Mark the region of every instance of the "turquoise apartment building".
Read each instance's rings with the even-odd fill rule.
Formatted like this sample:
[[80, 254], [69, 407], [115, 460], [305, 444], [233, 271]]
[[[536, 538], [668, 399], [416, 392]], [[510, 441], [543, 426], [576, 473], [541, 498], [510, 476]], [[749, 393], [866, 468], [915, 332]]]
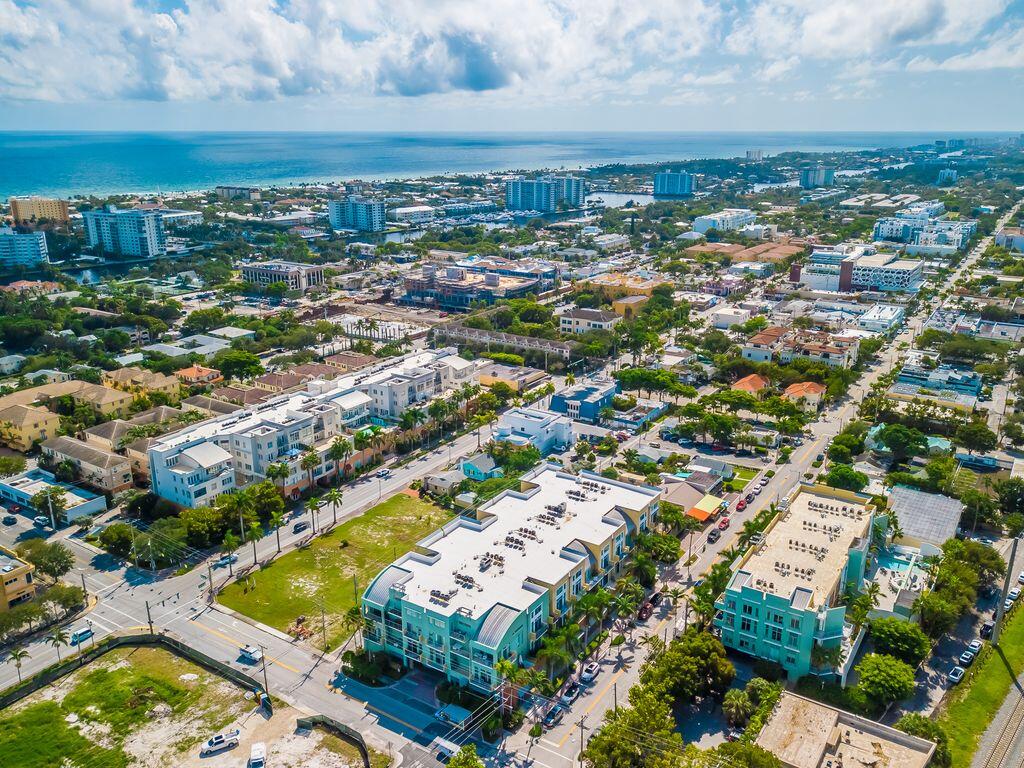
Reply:
[[571, 614], [573, 604], [587, 591], [613, 582], [622, 571], [639, 532], [648, 529], [656, 515], [661, 492], [655, 487], [629, 485], [585, 471], [576, 476], [554, 465], [542, 464], [521, 478], [520, 487], [501, 494], [476, 511], [476, 518], [459, 517], [419, 542], [416, 548], [385, 568], [363, 592], [364, 640], [367, 651], [388, 653], [406, 666], [422, 666], [444, 674], [451, 681], [487, 692], [497, 683], [493, 665], [502, 657], [521, 662], [537, 648], [545, 632]]
[[781, 503], [781, 513], [759, 541], [736, 564], [727, 588], [717, 602], [715, 622], [725, 646], [751, 656], [780, 664], [791, 680], [808, 674], [825, 675], [841, 674], [840, 670], [822, 660], [822, 651], [838, 648], [847, 649], [846, 662], [852, 661], [851, 645], [856, 639], [845, 619], [847, 590], [860, 591], [865, 579], [872, 539], [885, 537], [889, 517], [874, 514], [870, 496], [815, 484], [801, 483]]

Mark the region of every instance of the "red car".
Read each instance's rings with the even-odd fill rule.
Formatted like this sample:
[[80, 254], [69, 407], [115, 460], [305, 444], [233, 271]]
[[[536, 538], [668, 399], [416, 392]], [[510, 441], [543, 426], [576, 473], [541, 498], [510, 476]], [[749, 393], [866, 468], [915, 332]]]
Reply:
[[744, 499], [740, 499], [737, 504], [736, 508], [739, 512], [745, 509], [747, 505], [747, 503]]
[[654, 609], [653, 605], [649, 602], [644, 602], [640, 608], [637, 615], [639, 620], [644, 621], [650, 618], [653, 613]]
[[730, 519], [728, 517], [724, 517], [719, 521], [718, 526], [719, 530], [725, 530], [729, 527], [730, 523]]

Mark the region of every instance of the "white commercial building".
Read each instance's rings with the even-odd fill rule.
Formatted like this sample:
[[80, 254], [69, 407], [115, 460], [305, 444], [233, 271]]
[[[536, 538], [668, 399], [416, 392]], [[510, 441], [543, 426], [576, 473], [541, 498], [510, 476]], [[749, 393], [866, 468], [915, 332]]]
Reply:
[[896, 328], [903, 322], [905, 311], [903, 307], [895, 305], [876, 304], [858, 318], [856, 322], [858, 328], [877, 333], [887, 333]]
[[735, 325], [743, 323], [752, 318], [752, 313], [748, 310], [732, 306], [727, 306], [716, 309], [710, 316], [710, 321], [713, 327], [720, 329], [727, 329]]
[[400, 207], [392, 209], [388, 212], [388, 217], [395, 221], [404, 223], [417, 224], [428, 223], [435, 217], [435, 209], [428, 205], [417, 205], [413, 206]]
[[290, 290], [304, 292], [310, 288], [324, 283], [324, 270], [322, 266], [283, 261], [274, 261], [241, 265], [242, 280], [248, 283], [262, 287], [274, 283], [284, 283]]
[[122, 210], [113, 205], [101, 210], [86, 210], [82, 214], [88, 246], [107, 252], [143, 258], [151, 258], [166, 255], [166, 243], [161, 213], [150, 210]]
[[30, 268], [42, 264], [49, 263], [47, 243], [43, 232], [19, 233], [8, 227], [0, 227], [0, 267], [12, 267], [17, 266]]
[[338, 469], [325, 455], [334, 439], [374, 421], [380, 424], [397, 421], [402, 412], [412, 405], [426, 405], [429, 401], [474, 379], [478, 364], [460, 358], [453, 347], [411, 353], [329, 381], [317, 379], [309, 382], [303, 391], [279, 395], [256, 406], [211, 419], [155, 439], [148, 450], [153, 492], [181, 506], [208, 505], [217, 495], [265, 479], [268, 465], [283, 463], [291, 470], [281, 487], [291, 493], [308, 483], [307, 473], [298, 465], [305, 450], [314, 450], [322, 461], [313, 471], [314, 481]]
[[740, 229], [756, 221], [756, 215], [750, 209], [735, 209], [731, 208], [712, 214], [696, 217], [693, 222], [693, 231], [702, 234], [712, 229], [719, 231], [730, 231]]
[[353, 229], [359, 231], [383, 231], [386, 226], [386, 211], [384, 202], [354, 195], [342, 200], [331, 200], [328, 204], [329, 223], [333, 229]]
[[495, 426], [493, 436], [494, 441], [511, 443], [520, 446], [533, 445], [545, 456], [560, 447], [573, 445], [573, 433], [572, 422], [568, 417], [545, 410], [530, 408], [513, 408], [503, 414]]

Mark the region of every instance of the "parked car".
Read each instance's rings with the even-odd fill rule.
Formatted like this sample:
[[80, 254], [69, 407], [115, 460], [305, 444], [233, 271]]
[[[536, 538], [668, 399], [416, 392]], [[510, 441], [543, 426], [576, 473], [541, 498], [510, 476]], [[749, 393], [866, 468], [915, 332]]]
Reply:
[[968, 648], [973, 654], [977, 655], [983, 648], [983, 644], [981, 640], [977, 639], [974, 639], [969, 642]]
[[575, 681], [571, 681], [566, 688], [561, 697], [562, 702], [567, 706], [569, 706], [579, 697], [581, 690], [580, 685]]
[[637, 618], [642, 621], [649, 619], [653, 613], [654, 607], [649, 601], [642, 603], [637, 614]]
[[263, 652], [259, 647], [248, 645], [240, 646], [239, 651], [240, 656], [246, 661], [250, 663], [257, 663], [261, 661], [263, 657]]
[[729, 528], [730, 524], [730, 520], [728, 516], [724, 516], [719, 522], [717, 528], [723, 531]]
[[989, 639], [992, 635], [994, 628], [994, 622], [990, 620], [986, 620], [981, 627], [979, 631], [979, 634], [982, 639]]
[[660, 604], [664, 597], [664, 593], [656, 591], [649, 596], [649, 601], [652, 605], [656, 606]]
[[1024, 585], [1024, 571], [1021, 571], [1018, 576], [1018, 580], [1017, 578], [1018, 584]]
[[225, 567], [238, 561], [238, 557], [236, 554], [232, 553], [223, 555], [216, 560], [213, 565], [214, 567], [219, 568]]
[[712, 543], [716, 542], [720, 539], [721, 535], [720, 531], [716, 528], [712, 528], [708, 533], [707, 538], [708, 542]]
[[762, 476], [759, 481], [759, 485], [763, 487], [768, 485], [770, 482], [770, 478]]
[[1020, 597], [1021, 593], [1021, 589], [1016, 587], [1008, 591], [1008, 598], [1012, 601], [1016, 601]]
[[75, 646], [94, 635], [94, 631], [90, 626], [71, 632], [69, 643], [71, 646]]
[[975, 654], [968, 650], [966, 650], [960, 655], [958, 659], [960, 665], [966, 668], [970, 666], [973, 662], [975, 658]]
[[305, 530], [309, 528], [310, 526], [309, 522], [303, 520], [295, 523], [292, 528], [292, 533], [298, 533]]
[[33, 517], [33, 521], [36, 526], [42, 527], [46, 527], [50, 525], [50, 519], [46, 516], [41, 515]]
[[200, 750], [200, 755], [207, 755], [215, 753], [225, 749], [233, 748], [237, 746], [239, 742], [240, 731], [237, 728], [214, 736], [204, 743]]
[[258, 742], [251, 745], [250, 750], [250, 754], [247, 768], [265, 768], [266, 764], [266, 748], [264, 742]]
[[755, 497], [754, 493], [749, 493], [745, 496], [745, 500], [747, 504], [749, 504], [753, 502]]
[[947, 678], [950, 683], [954, 685], [962, 681], [967, 671], [962, 667], [958, 665], [953, 667], [947, 675]]
[[565, 714], [565, 709], [561, 704], [557, 704], [549, 710], [543, 719], [543, 727], [547, 729], [553, 728], [561, 722]]
[[8, 526], [13, 525], [17, 523], [17, 518], [13, 515], [5, 515], [2, 519], [2, 524]]
[[595, 681], [600, 671], [600, 665], [596, 662], [591, 662], [585, 665], [580, 675], [580, 681], [584, 683], [591, 683]]
[[755, 495], [760, 495], [764, 487], [760, 485], [756, 485], [751, 492]]
[[746, 499], [740, 499], [737, 503], [736, 507], [737, 511], [741, 511], [745, 509], [747, 505]]

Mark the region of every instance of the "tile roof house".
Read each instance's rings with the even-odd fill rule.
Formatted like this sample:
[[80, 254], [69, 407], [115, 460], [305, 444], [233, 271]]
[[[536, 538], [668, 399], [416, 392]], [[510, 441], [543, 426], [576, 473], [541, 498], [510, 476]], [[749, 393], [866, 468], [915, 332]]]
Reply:
[[792, 384], [784, 391], [783, 398], [802, 406], [804, 411], [817, 411], [821, 404], [824, 395], [827, 389], [824, 385], [811, 381], [806, 382], [799, 382]]
[[764, 377], [758, 374], [751, 374], [734, 383], [731, 388], [733, 390], [746, 392], [755, 396], [759, 396], [761, 392], [769, 387], [770, 382]]
[[189, 367], [178, 370], [175, 374], [181, 382], [190, 385], [210, 385], [220, 383], [224, 381], [224, 377], [219, 370], [199, 365], [194, 365]]

